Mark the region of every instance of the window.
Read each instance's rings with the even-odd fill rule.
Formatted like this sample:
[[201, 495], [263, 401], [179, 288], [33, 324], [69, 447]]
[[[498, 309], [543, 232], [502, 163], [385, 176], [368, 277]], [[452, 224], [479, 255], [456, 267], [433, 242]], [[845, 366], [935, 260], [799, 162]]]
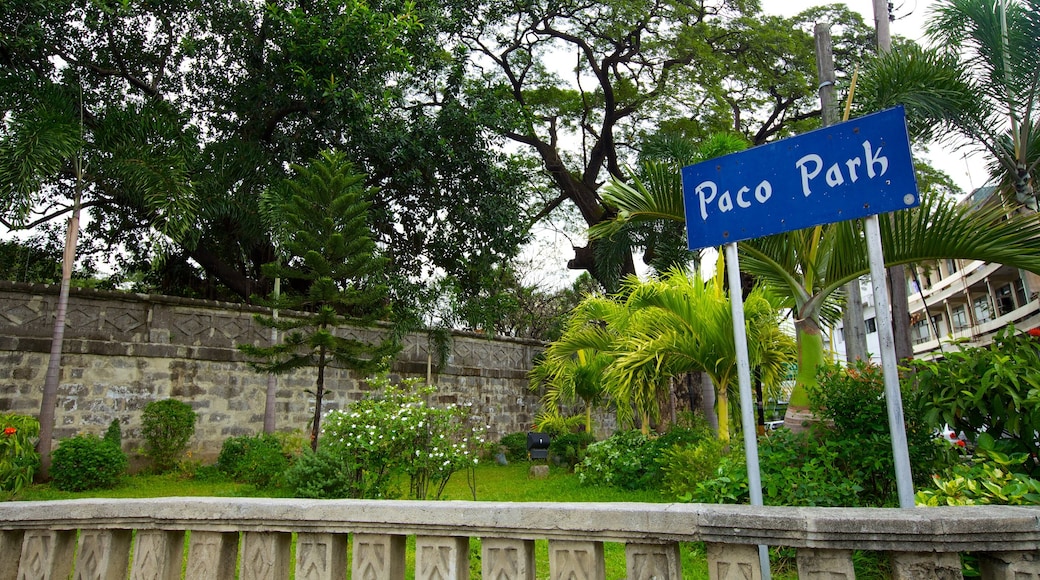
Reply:
[[977, 323], [980, 324], [993, 320], [992, 308], [988, 296], [981, 296], [973, 299], [972, 303]]
[[959, 268], [956, 259], [947, 259], [946, 261], [947, 275], [951, 275], [959, 270]]
[[911, 339], [913, 344], [920, 344], [925, 342], [930, 338], [929, 326], [929, 322], [926, 318], [913, 323], [911, 330]]
[[1015, 304], [1012, 293], [1012, 288], [1011, 284], [1007, 284], [996, 289], [996, 303], [998, 312], [998, 316], [1002, 316], [1012, 312], [1015, 308]]
[[944, 318], [942, 314], [932, 315], [930, 330], [936, 334], [936, 339], [949, 334]]
[[965, 329], [969, 326], [966, 307], [964, 305], [960, 305], [951, 310], [951, 323], [955, 332]]
[[877, 333], [876, 318], [870, 318], [865, 320], [865, 329], [867, 334]]
[[1014, 291], [1016, 302], [1021, 306], [1028, 304], [1028, 300], [1023, 279], [1019, 277], [1014, 283]]

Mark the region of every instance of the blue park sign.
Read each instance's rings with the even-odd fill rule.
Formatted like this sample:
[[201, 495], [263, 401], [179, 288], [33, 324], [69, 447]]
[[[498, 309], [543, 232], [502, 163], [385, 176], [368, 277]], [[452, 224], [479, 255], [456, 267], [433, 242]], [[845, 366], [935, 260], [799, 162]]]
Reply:
[[904, 109], [900, 106], [786, 139], [682, 168], [682, 178], [689, 249], [693, 250], [761, 237], [822, 224], [854, 219], [916, 206], [920, 203], [909, 145]]

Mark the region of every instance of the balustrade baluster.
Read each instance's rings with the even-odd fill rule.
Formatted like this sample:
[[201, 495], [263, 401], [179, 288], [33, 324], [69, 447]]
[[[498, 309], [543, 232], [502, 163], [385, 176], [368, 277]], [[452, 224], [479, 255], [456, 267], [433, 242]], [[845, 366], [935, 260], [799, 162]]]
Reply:
[[534, 541], [502, 538], [482, 538], [481, 543], [481, 549], [482, 579], [487, 580], [536, 580], [535, 564]]
[[799, 579], [812, 580], [819, 579], [834, 580], [854, 580], [855, 576], [851, 550], [835, 550], [803, 548], [797, 550], [797, 567]]
[[0, 567], [0, 580], [15, 580], [17, 577], [24, 534], [23, 530], [4, 530], [0, 532], [0, 562], [4, 562]]
[[134, 543], [133, 560], [131, 566], [130, 580], [180, 580], [183, 561], [184, 531], [146, 530], [138, 530]]
[[549, 540], [549, 551], [550, 580], [605, 580], [605, 564], [602, 542], [591, 541]]
[[963, 580], [959, 553], [914, 552], [892, 552], [892, 580]]
[[980, 555], [980, 570], [983, 580], [1040, 580], [1040, 549], [1030, 552], [1021, 551], [1013, 552], [997, 552]]
[[353, 551], [351, 580], [403, 580], [405, 571], [405, 537], [396, 535], [368, 534], [353, 534]]
[[250, 531], [243, 534], [241, 553], [240, 580], [280, 580], [289, 578], [292, 535], [286, 532], [258, 532]]
[[185, 580], [212, 580], [220, 578], [234, 578], [237, 559], [239, 534], [235, 532], [223, 532], [193, 531], [190, 536], [188, 558], [185, 573]]
[[343, 580], [346, 575], [347, 534], [319, 533], [299, 533], [297, 537], [295, 577], [298, 580]]
[[628, 543], [625, 548], [626, 560], [627, 580], [682, 580], [681, 563], [678, 543], [654, 544]]
[[709, 579], [714, 580], [762, 580], [761, 566], [758, 547], [754, 545], [708, 543], [706, 546], [709, 571]]
[[20, 559], [18, 563], [18, 580], [43, 580], [68, 578], [72, 572], [73, 560], [75, 552], [75, 531], [69, 530], [27, 530], [24, 535]]
[[79, 535], [74, 580], [107, 580], [113, 578], [125, 578], [127, 568], [129, 564], [129, 558], [132, 534], [130, 530], [116, 530], [102, 529], [100, 530], [81, 530]]
[[415, 563], [415, 580], [469, 580], [469, 537], [431, 536], [418, 536], [416, 540]]

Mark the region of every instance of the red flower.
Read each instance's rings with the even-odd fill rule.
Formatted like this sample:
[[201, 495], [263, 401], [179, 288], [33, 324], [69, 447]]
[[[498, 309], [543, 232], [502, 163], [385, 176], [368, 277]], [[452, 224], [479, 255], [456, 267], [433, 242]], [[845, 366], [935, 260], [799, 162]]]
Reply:
[[5, 436], [10, 436], [16, 433], [17, 429], [13, 427], [6, 427], [3, 432]]
[[1040, 327], [1035, 328], [1031, 329], [1026, 333], [1033, 337], [1040, 338]]
[[966, 447], [966, 442], [963, 440], [958, 440], [955, 444], [961, 447]]

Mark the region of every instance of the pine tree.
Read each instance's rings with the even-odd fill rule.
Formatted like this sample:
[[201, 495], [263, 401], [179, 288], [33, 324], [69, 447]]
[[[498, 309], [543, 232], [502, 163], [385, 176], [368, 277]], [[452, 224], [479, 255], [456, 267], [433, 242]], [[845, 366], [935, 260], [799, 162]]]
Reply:
[[306, 166], [294, 165], [294, 178], [286, 182], [280, 195], [274, 197], [270, 210], [281, 224], [283, 261], [265, 264], [263, 269], [265, 276], [283, 278], [289, 290], [261, 302], [282, 312], [280, 317], [257, 315], [258, 324], [279, 330], [280, 342], [267, 347], [241, 343], [237, 348], [257, 361], [250, 364], [258, 373], [285, 373], [306, 367], [315, 367], [317, 371], [314, 414], [311, 429], [311, 448], [317, 448], [327, 367], [334, 362], [360, 373], [368, 373], [385, 367], [400, 347], [390, 335], [380, 342], [371, 343], [337, 334], [337, 327], [369, 327], [389, 314], [387, 286], [382, 279], [386, 259], [378, 253], [367, 222], [369, 203], [366, 199], [370, 193], [363, 183], [364, 177], [339, 153], [324, 153]]

